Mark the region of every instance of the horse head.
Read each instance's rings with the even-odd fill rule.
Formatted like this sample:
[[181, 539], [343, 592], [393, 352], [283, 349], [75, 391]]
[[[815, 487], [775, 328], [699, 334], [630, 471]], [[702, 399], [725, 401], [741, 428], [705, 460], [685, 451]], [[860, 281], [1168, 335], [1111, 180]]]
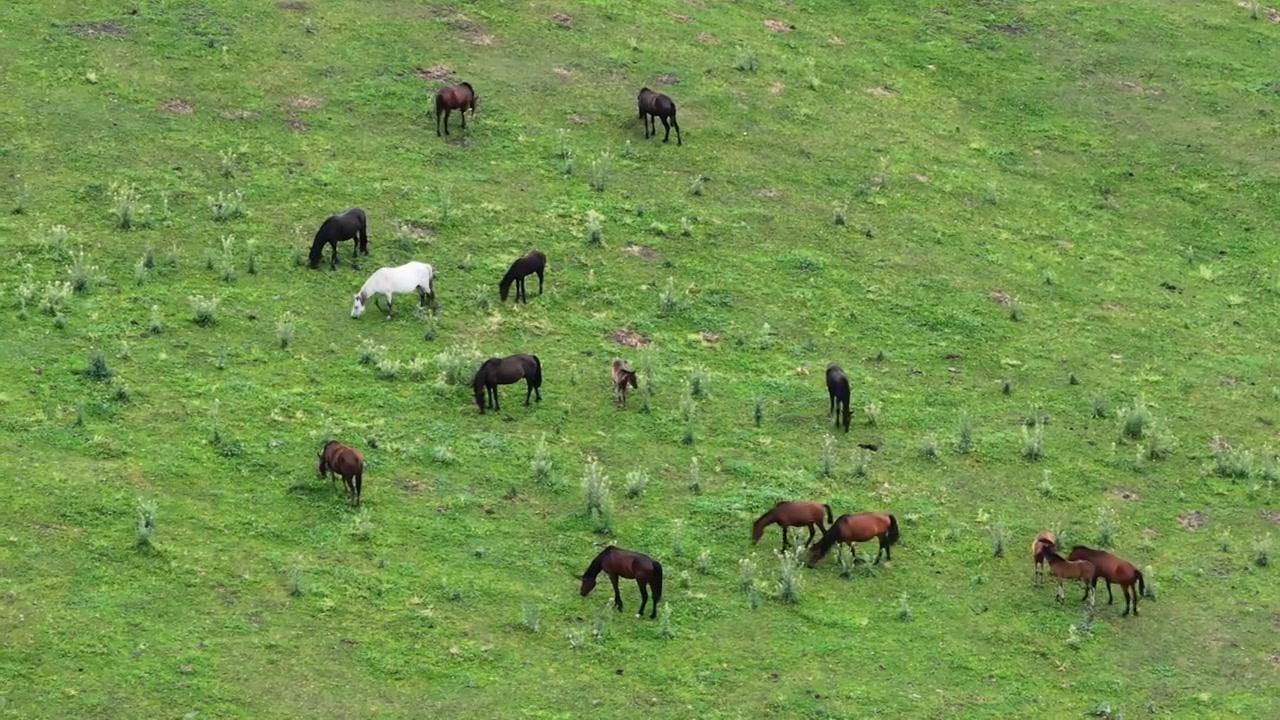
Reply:
[[362, 292], [358, 292], [353, 297], [353, 304], [350, 318], [355, 319], [359, 318], [364, 314], [367, 298]]

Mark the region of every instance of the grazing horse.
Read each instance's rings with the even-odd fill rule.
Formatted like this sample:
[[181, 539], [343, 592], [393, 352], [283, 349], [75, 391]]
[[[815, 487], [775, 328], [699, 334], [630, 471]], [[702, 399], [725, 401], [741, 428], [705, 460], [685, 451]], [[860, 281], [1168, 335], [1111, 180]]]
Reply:
[[[879, 549], [874, 562], [878, 564], [882, 554], [891, 562], [890, 547], [900, 539], [899, 529], [895, 516], [887, 513], [862, 512], [842, 515], [827, 529], [819, 543], [810, 549], [810, 557], [807, 565], [812, 568], [828, 553], [832, 546], [839, 543], [848, 544], [856, 560], [856, 550], [854, 543], [868, 541], [873, 538], [879, 539]], [[838, 556], [841, 550], [837, 547]]]
[[1127, 616], [1130, 611], [1130, 596], [1132, 592], [1132, 611], [1134, 616], [1138, 615], [1138, 605], [1139, 595], [1146, 592], [1143, 574], [1131, 563], [1108, 552], [1078, 545], [1073, 547], [1069, 555], [1069, 560], [1087, 560], [1096, 567], [1097, 573], [1091, 583], [1091, 587], [1096, 587], [1097, 578], [1101, 578], [1105, 581], [1108, 592], [1108, 604], [1113, 604], [1112, 583], [1120, 584], [1125, 600], [1125, 609], [1121, 616]]
[[336, 269], [338, 260], [337, 242], [353, 239], [353, 260], [361, 253], [368, 256], [367, 218], [365, 212], [359, 208], [351, 208], [343, 213], [328, 217], [322, 224], [314, 237], [309, 256], [309, 266], [313, 269], [318, 267], [321, 259], [324, 245], [328, 243], [332, 247], [331, 269]]
[[444, 119], [444, 135], [449, 135], [448, 122], [452, 110], [459, 110], [462, 121], [462, 129], [466, 130], [466, 110], [472, 110], [473, 120], [479, 98], [471, 85], [467, 81], [459, 84], [443, 88], [435, 94], [435, 111], [437, 135], [441, 136], [440, 127], [442, 114]]
[[673, 100], [667, 95], [655, 92], [644, 86], [638, 94], [638, 102], [639, 116], [645, 127], [645, 139], [656, 136], [656, 125], [653, 121], [655, 117], [661, 120], [665, 128], [664, 143], [668, 142], [670, 130], [673, 126], [677, 132], [677, 144], [682, 146], [681, 132], [676, 119], [676, 106]]
[[327, 472], [332, 479], [341, 476], [350, 497], [353, 506], [359, 507], [362, 488], [362, 479], [365, 461], [361, 453], [354, 448], [347, 446], [336, 440], [330, 440], [323, 447], [319, 455], [318, 475], [323, 478]]
[[832, 522], [833, 514], [830, 506], [822, 503], [797, 501], [781, 501], [754, 521], [752, 533], [752, 544], [758, 544], [766, 527], [772, 524], [778, 524], [782, 530], [782, 550], [786, 552], [788, 540], [787, 533], [789, 527], [807, 527], [810, 532], [805, 546], [812, 544], [816, 529], [825, 535], [827, 529], [823, 524], [824, 509], [828, 524]]
[[499, 385], [515, 383], [522, 378], [526, 379], [527, 390], [525, 406], [530, 406], [530, 395], [536, 396], [536, 401], [541, 402], [540, 387], [542, 383], [542, 370], [539, 358], [535, 355], [517, 354], [502, 358], [489, 358], [483, 362], [474, 377], [472, 385], [476, 402], [482, 415], [485, 410], [486, 390], [488, 394], [489, 407], [496, 411], [500, 410], [497, 388]]
[[836, 415], [835, 423], [838, 428], [842, 422], [845, 432], [849, 431], [851, 414], [850, 405], [850, 387], [848, 379], [842, 368], [838, 364], [830, 363], [826, 371], [826, 381], [830, 399], [829, 415]]
[[1093, 563], [1087, 560], [1066, 560], [1056, 553], [1056, 544], [1045, 544], [1041, 543], [1036, 558], [1037, 562], [1047, 560], [1050, 572], [1056, 579], [1057, 599], [1060, 603], [1065, 601], [1064, 585], [1062, 581], [1073, 579], [1080, 580], [1085, 587], [1085, 596], [1082, 600], [1088, 599], [1092, 607], [1094, 595], [1091, 587], [1096, 583], [1097, 569]]
[[1042, 546], [1051, 549], [1056, 545], [1056, 535], [1051, 531], [1045, 530], [1038, 533], [1031, 544], [1031, 552], [1033, 560], [1033, 581], [1036, 586], [1041, 585], [1043, 581], [1044, 567], [1044, 559], [1041, 555]]
[[650, 619], [656, 618], [657, 607], [662, 595], [663, 571], [661, 563], [646, 555], [609, 545], [593, 559], [581, 578], [580, 595], [585, 597], [595, 588], [598, 574], [603, 571], [608, 574], [614, 588], [614, 606], [620, 612], [624, 608], [618, 585], [619, 577], [636, 580], [642, 599], [642, 603], [636, 617], [641, 618], [649, 598], [646, 585], [653, 590], [653, 602]]
[[391, 317], [393, 307], [392, 302], [394, 293], [418, 292], [421, 306], [426, 306], [429, 299], [434, 314], [438, 314], [438, 305], [435, 297], [433, 268], [430, 264], [413, 261], [399, 266], [381, 268], [375, 271], [353, 297], [351, 316], [354, 320], [362, 316], [371, 297], [377, 305], [377, 296], [381, 295], [386, 298], [388, 317]]
[[512, 282], [516, 283], [516, 302], [522, 301], [527, 304], [527, 295], [525, 291], [525, 277], [536, 272], [539, 282], [539, 296], [543, 291], [543, 283], [546, 260], [545, 254], [537, 250], [533, 250], [522, 257], [514, 261], [499, 284], [500, 298], [503, 303], [507, 299]]
[[618, 408], [626, 408], [627, 385], [638, 389], [637, 374], [623, 359], [615, 358], [611, 364], [611, 371], [615, 392], [615, 400]]

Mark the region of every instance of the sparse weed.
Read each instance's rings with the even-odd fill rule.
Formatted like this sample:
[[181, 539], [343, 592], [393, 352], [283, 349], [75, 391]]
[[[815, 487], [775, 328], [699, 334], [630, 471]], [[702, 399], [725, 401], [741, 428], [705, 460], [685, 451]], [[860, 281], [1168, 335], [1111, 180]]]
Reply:
[[358, 354], [358, 363], [362, 365], [373, 365], [386, 354], [386, 348], [377, 344], [372, 340], [368, 338], [362, 338], [357, 350]]
[[1122, 410], [1122, 424], [1121, 431], [1122, 437], [1128, 440], [1140, 440], [1144, 437], [1147, 428], [1151, 421], [1150, 414], [1142, 398], [1138, 396], [1132, 404]]
[[665, 639], [670, 639], [674, 637], [674, 633], [671, 620], [672, 611], [670, 602], [668, 601], [659, 609], [658, 614], [659, 621], [658, 632], [660, 638]]
[[741, 72], [754, 72], [757, 68], [757, 60], [755, 55], [749, 50], [745, 48], [740, 48], [736, 53], [734, 68]]
[[691, 221], [686, 217], [682, 217], [680, 222], [681, 224], [680, 235], [687, 238], [692, 236], [693, 228]]
[[898, 602], [898, 612], [897, 616], [900, 621], [905, 622], [909, 622], [913, 620], [913, 612], [910, 605], [908, 594], [904, 591], [900, 596]]
[[643, 496], [647, 487], [649, 479], [648, 475], [642, 470], [634, 470], [628, 473], [627, 478], [626, 498], [635, 499]]
[[370, 520], [367, 511], [362, 509], [352, 517], [349, 533], [351, 537], [358, 541], [365, 542], [373, 538], [376, 529]]
[[659, 314], [663, 316], [670, 316], [676, 312], [678, 305], [678, 298], [674, 286], [673, 278], [669, 277], [665, 285], [659, 293]]
[[596, 192], [603, 192], [607, 187], [609, 183], [611, 171], [611, 155], [606, 151], [600, 154], [591, 164], [590, 171], [591, 175], [589, 183], [590, 188]]
[[697, 457], [693, 457], [691, 460], [689, 484], [688, 486], [691, 493], [695, 495], [701, 495], [703, 491], [702, 480], [699, 462]]
[[774, 551], [779, 560], [779, 573], [776, 584], [778, 598], [785, 604], [795, 604], [799, 602], [801, 594], [803, 561], [804, 548], [798, 543], [785, 552], [776, 550]]
[[154, 547], [153, 543], [156, 524], [157, 504], [154, 499], [146, 499], [138, 498], [138, 511], [136, 531], [136, 546], [141, 549], [150, 549]]
[[835, 474], [835, 440], [829, 433], [823, 436], [821, 443], [820, 473], [823, 478], [832, 478]]
[[249, 275], [256, 275], [258, 271], [256, 256], [256, 244], [253, 240], [249, 240], [246, 244], [246, 270]]
[[706, 575], [710, 573], [711, 565], [711, 560], [710, 551], [704, 548], [699, 554], [695, 562], [695, 568], [699, 574]]
[[958, 423], [957, 451], [963, 454], [967, 454], [973, 451], [974, 447], [974, 438], [975, 424], [973, 418], [966, 413], [961, 413]]
[[586, 215], [587, 243], [589, 245], [602, 247], [604, 245], [603, 236], [603, 227], [605, 220], [604, 216], [594, 210], [589, 210]]
[[691, 446], [695, 444], [696, 438], [696, 423], [697, 407], [696, 402], [687, 397], [682, 402], [682, 411], [686, 422], [685, 429], [680, 440], [682, 445]]
[[373, 364], [380, 378], [387, 380], [395, 380], [404, 369], [404, 363], [398, 359], [383, 356]]
[[546, 483], [550, 480], [553, 464], [551, 459], [548, 445], [547, 445], [545, 434], [540, 437], [530, 464], [532, 476], [535, 481], [541, 483]]
[[1011, 380], [1007, 379], [1003, 379], [1001, 386], [1001, 393], [1007, 396], [1011, 395], [1013, 389]]
[[678, 558], [684, 556], [684, 548], [683, 541], [684, 537], [682, 520], [677, 519], [673, 522], [672, 531], [672, 555]]
[[538, 633], [540, 629], [540, 610], [537, 605], [525, 604], [522, 609], [522, 619], [521, 624], [524, 629], [531, 633]]
[[219, 298], [207, 298], [201, 295], [193, 295], [188, 298], [193, 314], [193, 322], [202, 327], [211, 327], [217, 323], [217, 314], [220, 303]]
[[234, 262], [234, 246], [235, 240], [234, 235], [226, 235], [221, 238], [221, 253], [219, 262], [221, 279], [226, 283], [234, 282], [236, 278], [236, 272]]
[[1104, 548], [1113, 546], [1118, 523], [1117, 515], [1113, 509], [1107, 506], [1104, 506], [1099, 509], [1098, 519], [1097, 543]]
[[452, 465], [455, 461], [455, 457], [450, 447], [443, 444], [434, 447], [431, 452], [432, 461], [439, 465], [444, 466]]
[[869, 426], [878, 426], [881, 412], [881, 405], [877, 402], [871, 402], [866, 405], [864, 409], [864, 414], [866, 418], [866, 424]]
[[91, 264], [85, 252], [81, 250], [70, 253], [71, 263], [68, 272], [73, 293], [80, 294], [88, 293], [92, 288], [98, 273], [98, 267]]
[[1212, 473], [1218, 477], [1237, 480], [1248, 480], [1255, 472], [1255, 461], [1254, 454], [1248, 450], [1222, 445], [1215, 449], [1213, 454]]
[[440, 382], [447, 386], [458, 386], [469, 385], [481, 360], [481, 354], [474, 345], [462, 346], [451, 346], [434, 356], [433, 361], [440, 370]]
[[114, 376], [114, 372], [108, 365], [104, 353], [100, 350], [95, 349], [90, 353], [87, 367], [81, 371], [81, 374], [88, 379], [100, 382], [108, 380]]
[[158, 335], [163, 333], [165, 329], [163, 318], [158, 305], [152, 305], [150, 319], [148, 323], [148, 332], [153, 335]]
[[237, 189], [229, 193], [219, 192], [217, 197], [210, 197], [208, 201], [214, 222], [223, 222], [241, 218], [246, 215], [243, 191]]
[[869, 451], [860, 448], [851, 454], [852, 473], [855, 478], [864, 478], [869, 477], [870, 469], [870, 456]]
[[840, 226], [847, 226], [848, 202], [837, 201], [833, 203], [833, 220], [835, 225]]
[[1009, 318], [1013, 321], [1017, 322], [1022, 320], [1023, 314], [1023, 308], [1019, 299], [1015, 297], [1009, 300], [1008, 307]]
[[281, 349], [287, 349], [292, 344], [295, 332], [295, 317], [293, 311], [285, 311], [276, 323], [276, 336]]
[[236, 174], [236, 168], [238, 156], [233, 150], [225, 150], [220, 152], [220, 169], [222, 177], [229, 179], [234, 178]]
[[1038, 415], [1031, 420], [1030, 424], [1024, 424], [1022, 428], [1023, 442], [1022, 456], [1026, 461], [1037, 462], [1043, 458], [1044, 444], [1044, 427], [1042, 419]]
[[1271, 533], [1267, 532], [1262, 538], [1253, 542], [1251, 550], [1253, 562], [1257, 567], [1270, 567], [1270, 554], [1272, 551], [1273, 542]]
[[709, 383], [707, 374], [705, 370], [701, 368], [697, 368], [690, 374], [688, 383], [689, 393], [689, 397], [698, 400], [703, 400], [709, 398]]
[[134, 264], [134, 276], [135, 284], [139, 286], [145, 284], [150, 274], [150, 270], [145, 263], [145, 259], [141, 258]]
[[1227, 553], [1231, 553], [1232, 544], [1230, 531], [1229, 529], [1223, 531], [1218, 540], [1218, 548], [1220, 552]]
[[996, 524], [989, 527], [993, 556], [1000, 559], [1004, 554], [1006, 534], [1005, 529], [1003, 525]]
[[1092, 400], [1092, 416], [1097, 419], [1105, 419], [1110, 417], [1111, 412], [1110, 403], [1105, 396], [1095, 395]]
[[940, 456], [938, 442], [933, 436], [927, 436], [921, 443], [919, 450], [920, 456], [924, 459], [931, 462], [937, 461]]
[[1164, 460], [1173, 454], [1177, 446], [1177, 439], [1162, 423], [1153, 422], [1146, 433], [1146, 442], [1141, 451], [1146, 460], [1155, 461]]
[[110, 192], [113, 202], [113, 211], [119, 229], [129, 230], [145, 226], [145, 218], [150, 208], [140, 202], [140, 196], [135, 186], [130, 183], [113, 183], [110, 188]]
[[47, 249], [55, 256], [62, 256], [70, 253], [70, 231], [68, 227], [62, 224], [58, 224], [51, 227], [48, 232], [45, 242]]
[[587, 514], [593, 514], [604, 511], [610, 502], [609, 495], [610, 491], [608, 478], [604, 475], [603, 469], [594, 456], [588, 456], [585, 464], [582, 484]]
[[700, 196], [704, 195], [706, 183], [710, 179], [699, 173], [691, 183], [688, 190], [689, 194], [693, 196]]
[[753, 419], [754, 425], [758, 428], [762, 426], [764, 415], [764, 399], [758, 396], [753, 399]]

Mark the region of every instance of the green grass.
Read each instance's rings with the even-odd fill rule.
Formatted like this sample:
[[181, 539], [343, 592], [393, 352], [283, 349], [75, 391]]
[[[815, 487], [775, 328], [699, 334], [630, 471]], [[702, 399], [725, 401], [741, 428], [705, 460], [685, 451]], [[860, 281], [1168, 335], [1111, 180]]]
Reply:
[[[703, 1], [424, 4], [343, 0], [305, 5], [144, 0], [130, 4], [19, 1], [0, 10], [6, 40], [0, 111], [0, 236], [10, 254], [3, 282], [0, 441], [10, 476], [0, 516], [0, 717], [633, 717], [638, 703], [648, 717], [1078, 717], [1104, 705], [1126, 717], [1280, 716], [1274, 687], [1276, 447], [1280, 253], [1274, 244], [1280, 27], [1228, 2], [1094, 3], [741, 2]], [[780, 600], [777, 528], [752, 547], [750, 520], [788, 497], [896, 513], [905, 543], [886, 566], [801, 568]], [[1045, 527], [1084, 543], [1100, 537], [1161, 583], [1136, 620], [1103, 603], [1082, 623], [1077, 593], [1063, 606], [1030, 582], [1029, 538]], [[576, 578], [604, 541], [651, 553], [665, 564], [670, 615], [638, 622], [635, 583], [622, 583], [627, 613], [607, 611], [608, 581], [583, 600]], [[440, 317], [349, 315], [352, 295], [372, 270], [415, 258], [439, 269]], [[520, 386], [502, 388], [503, 412], [479, 414], [466, 384], [481, 357], [536, 352], [546, 368], [542, 402], [523, 408]], [[370, 214], [371, 254], [354, 269], [345, 244], [337, 272], [305, 268], [308, 240], [324, 217], [357, 204]], [[436, 65], [477, 86], [481, 112], [437, 139], [428, 109]], [[314, 470], [325, 437], [359, 446], [368, 460], [360, 512]], [[508, 263], [534, 246], [549, 255], [546, 293], [523, 306], [497, 302], [495, 285]], [[679, 105], [684, 147], [644, 139], [633, 101], [642, 84], [670, 93]], [[848, 371], [863, 419], [832, 433], [821, 369], [836, 360]], [[607, 378], [615, 355], [643, 367], [641, 404], [618, 411]], [[589, 455], [616, 487], [593, 513], [580, 488]], [[619, 329], [651, 340], [641, 350], [613, 343]], [[81, 373], [96, 349], [111, 379]], [[979, 432], [961, 453], [957, 417]], [[1128, 424], [1138, 398], [1151, 423]]]

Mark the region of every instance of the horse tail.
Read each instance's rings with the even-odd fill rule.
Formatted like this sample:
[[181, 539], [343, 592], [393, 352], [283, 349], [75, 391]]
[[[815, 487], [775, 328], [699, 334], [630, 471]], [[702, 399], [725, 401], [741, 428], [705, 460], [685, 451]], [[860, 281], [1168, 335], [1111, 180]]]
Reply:
[[657, 560], [653, 561], [654, 569], [654, 573], [651, 582], [653, 593], [654, 606], [656, 607], [661, 600], [663, 584], [663, 569], [661, 564]]
[[1146, 597], [1146, 589], [1144, 577], [1141, 571], [1135, 568], [1135, 574], [1140, 597]]
[[893, 514], [889, 514], [889, 526], [886, 539], [888, 546], [897, 543], [900, 537], [899, 529], [896, 518]]
[[834, 523], [833, 514], [832, 509], [830, 505], [824, 503], [821, 507], [825, 508], [828, 524], [829, 525]]
[[535, 377], [536, 386], [540, 387], [543, 378], [540, 360], [537, 355], [531, 355], [535, 365], [535, 369], [536, 379]]

